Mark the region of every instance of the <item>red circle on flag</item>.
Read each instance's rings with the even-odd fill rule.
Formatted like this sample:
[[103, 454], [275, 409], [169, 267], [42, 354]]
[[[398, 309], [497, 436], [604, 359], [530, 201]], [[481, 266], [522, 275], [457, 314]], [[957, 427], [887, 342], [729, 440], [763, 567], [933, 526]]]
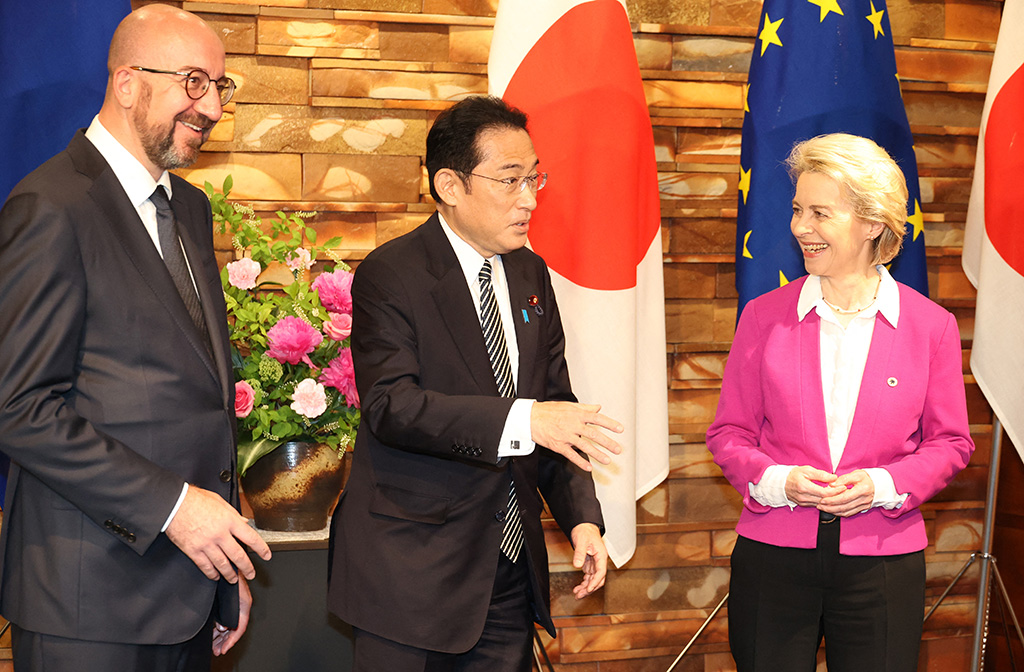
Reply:
[[628, 19], [622, 5], [615, 0], [594, 0], [571, 8], [538, 40], [517, 69], [504, 94], [504, 100], [530, 114], [529, 128], [542, 169], [549, 173], [549, 184], [538, 195], [538, 206], [531, 220], [529, 237], [532, 247], [556, 272], [578, 285], [601, 290], [616, 290], [636, 287], [636, 267], [646, 254], [661, 224], [652, 132]]
[[1024, 65], [1014, 72], [997, 93], [990, 110], [985, 130], [985, 161], [984, 168], [985, 190], [985, 228], [991, 243], [1006, 263], [1019, 274], [1024, 275], [1024, 204], [1018, 191], [1024, 170], [1024, 116], [1020, 113], [1024, 108]]

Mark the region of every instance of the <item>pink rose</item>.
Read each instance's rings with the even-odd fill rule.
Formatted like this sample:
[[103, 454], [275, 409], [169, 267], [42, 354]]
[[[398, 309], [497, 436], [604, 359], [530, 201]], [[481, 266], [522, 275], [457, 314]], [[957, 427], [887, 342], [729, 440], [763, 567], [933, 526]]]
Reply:
[[328, 320], [324, 321], [323, 325], [323, 329], [327, 336], [336, 341], [343, 341], [351, 334], [352, 328], [352, 315], [341, 313], [330, 313]]
[[311, 378], [307, 378], [301, 381], [296, 387], [292, 396], [293, 402], [290, 406], [296, 412], [308, 418], [316, 418], [325, 412], [327, 407], [326, 392], [324, 386]]
[[305, 248], [298, 248], [286, 256], [286, 265], [293, 271], [302, 271], [310, 269], [313, 264], [310, 251]]
[[235, 403], [235, 412], [237, 418], [245, 418], [253, 411], [255, 394], [253, 389], [249, 383], [243, 380], [235, 383], [235, 392], [236, 396]]
[[354, 276], [350, 271], [336, 270], [331, 273], [321, 273], [312, 284], [312, 289], [317, 291], [322, 305], [330, 312], [352, 314], [352, 306], [351, 288]]
[[281, 363], [297, 364], [301, 361], [313, 366], [308, 356], [323, 340], [323, 335], [317, 330], [297, 317], [289, 316], [280, 319], [267, 333], [269, 346], [267, 350], [267, 354]]
[[262, 271], [261, 265], [250, 258], [244, 258], [227, 264], [228, 278], [229, 284], [239, 289], [247, 290], [255, 287], [257, 278]]
[[344, 396], [349, 407], [360, 408], [358, 391], [356, 387], [353, 362], [350, 348], [343, 348], [339, 353], [321, 373], [319, 377], [324, 385], [338, 389]]

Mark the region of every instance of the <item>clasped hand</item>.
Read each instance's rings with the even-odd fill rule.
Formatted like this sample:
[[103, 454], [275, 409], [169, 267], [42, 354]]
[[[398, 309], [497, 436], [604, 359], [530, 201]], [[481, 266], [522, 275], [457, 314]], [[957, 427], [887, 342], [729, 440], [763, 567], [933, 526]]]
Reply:
[[848, 517], [870, 508], [874, 497], [874, 484], [867, 472], [863, 470], [857, 470], [840, 476], [809, 466], [797, 466], [790, 471], [785, 487], [786, 496], [792, 501], [803, 507], [811, 507], [843, 517]]
[[585, 471], [592, 471], [591, 463], [576, 450], [603, 464], [609, 464], [611, 460], [610, 454], [621, 454], [621, 446], [600, 428], [617, 433], [623, 432], [623, 426], [620, 422], [599, 413], [601, 407], [597, 405], [556, 401], [552, 402], [534, 402], [531, 411], [531, 437], [536, 444], [564, 456]]

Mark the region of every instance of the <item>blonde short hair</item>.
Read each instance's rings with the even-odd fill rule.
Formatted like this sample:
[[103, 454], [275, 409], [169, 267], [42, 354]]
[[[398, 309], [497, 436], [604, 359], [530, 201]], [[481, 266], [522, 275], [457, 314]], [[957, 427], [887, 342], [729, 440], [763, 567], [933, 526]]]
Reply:
[[906, 229], [908, 192], [903, 172], [887, 152], [870, 139], [843, 133], [835, 133], [820, 136], [795, 144], [786, 162], [794, 183], [802, 173], [820, 173], [835, 180], [855, 215], [862, 220], [883, 223], [883, 233], [874, 239], [874, 264], [889, 263], [900, 251]]

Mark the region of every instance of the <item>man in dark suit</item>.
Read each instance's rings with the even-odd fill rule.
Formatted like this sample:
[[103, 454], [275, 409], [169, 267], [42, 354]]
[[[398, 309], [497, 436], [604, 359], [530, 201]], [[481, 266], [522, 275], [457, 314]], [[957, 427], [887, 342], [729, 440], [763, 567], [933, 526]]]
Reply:
[[268, 559], [270, 550], [236, 510], [234, 399], [223, 298], [213, 251], [211, 211], [204, 194], [166, 170], [192, 164], [234, 87], [224, 75], [224, 49], [216, 34], [195, 15], [163, 5], [149, 5], [129, 15], [116, 30], [110, 49], [108, 86], [103, 107], [87, 131], [77, 133], [67, 148], [16, 185], [0, 214], [0, 449], [13, 459], [0, 544], [0, 610], [12, 623], [14, 658], [18, 671], [209, 670], [211, 654], [229, 649], [246, 628], [250, 599], [245, 580], [255, 574], [242, 543]]
[[355, 668], [359, 671], [477, 670], [489, 672], [529, 670], [532, 621], [554, 633], [550, 612], [547, 558], [540, 518], [544, 501], [575, 547], [574, 564], [585, 572], [574, 593], [580, 599], [604, 585], [607, 561], [600, 508], [595, 496], [588, 456], [607, 464], [620, 447], [599, 428], [621, 431], [619, 423], [598, 413], [599, 407], [575, 403], [564, 357], [564, 334], [544, 260], [524, 247], [537, 192], [546, 182], [527, 131], [525, 115], [495, 98], [473, 97], [441, 113], [428, 135], [426, 164], [437, 213], [412, 232], [380, 247], [359, 264], [353, 286], [353, 354], [362, 412], [351, 477], [333, 519], [329, 608], [355, 627]]

